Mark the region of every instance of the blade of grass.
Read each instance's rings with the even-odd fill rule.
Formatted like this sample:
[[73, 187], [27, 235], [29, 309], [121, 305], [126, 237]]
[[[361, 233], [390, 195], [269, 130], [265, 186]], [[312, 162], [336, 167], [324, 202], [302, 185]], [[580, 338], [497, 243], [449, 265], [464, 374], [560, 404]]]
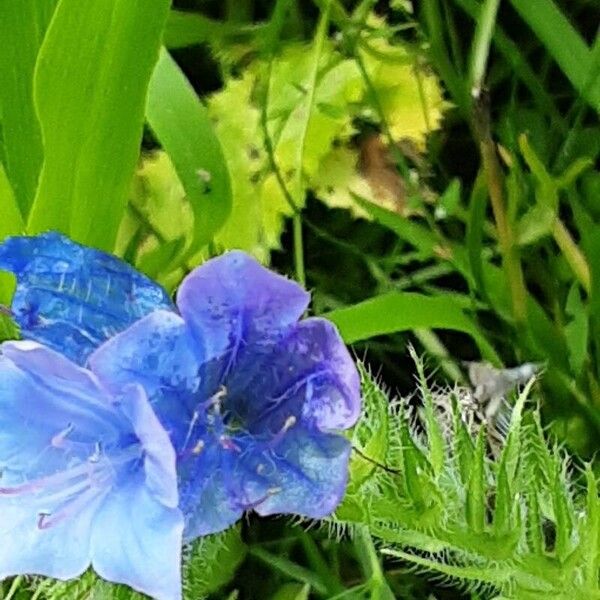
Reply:
[[322, 596], [328, 597], [327, 587], [318, 576], [307, 569], [283, 557], [272, 554], [258, 546], [252, 546], [249, 550], [249, 554], [260, 560], [272, 568], [292, 579], [304, 583], [309, 584], [315, 592]]
[[388, 585], [373, 541], [368, 529], [365, 525], [357, 528], [354, 538], [354, 547], [364, 575], [368, 580], [366, 584], [371, 592], [370, 597], [379, 600], [393, 600], [395, 597]]
[[552, 0], [510, 0], [513, 6], [534, 32], [557, 63], [565, 75], [596, 111], [600, 110], [600, 78], [596, 77], [590, 86], [589, 77], [593, 67], [591, 52], [582, 37], [571, 24]]
[[[311, 114], [313, 109], [320, 61], [327, 32], [331, 2], [327, 2], [326, 6], [321, 15], [313, 43], [313, 55], [307, 90], [307, 94], [302, 111], [303, 118], [298, 141], [299, 150], [296, 159], [294, 185], [295, 189], [291, 192], [296, 204], [304, 204], [304, 195], [303, 168], [307, 134], [309, 129]], [[301, 217], [296, 213], [293, 218], [294, 253], [296, 276], [301, 285], [305, 287], [305, 272]]]
[[147, 88], [158, 54], [162, 32], [169, 10], [170, 0], [106, 0], [102, 2], [82, 2], [78, 0], [60, 0], [41, 48], [35, 70], [34, 97], [43, 136], [45, 156], [36, 197], [29, 219], [28, 230], [35, 233], [51, 229], [62, 231], [80, 242], [107, 250], [112, 250], [124, 209], [139, 153]]
[[486, 72], [486, 68], [492, 36], [495, 26], [500, 0], [485, 0], [480, 9], [471, 50], [469, 69], [469, 83], [472, 96], [476, 98], [480, 95], [483, 82]]
[[332, 572], [327, 563], [321, 554], [320, 550], [312, 536], [307, 533], [303, 528], [299, 527], [297, 529], [298, 537], [308, 560], [313, 571], [315, 571], [321, 579], [327, 586], [329, 595], [334, 595], [343, 592], [344, 588], [338, 577]]
[[492, 136], [489, 109], [487, 98], [483, 96], [477, 101], [474, 113], [474, 131], [480, 152], [483, 171], [486, 178], [489, 196], [494, 216], [507, 284], [510, 291], [513, 317], [515, 322], [523, 324], [527, 317], [527, 292], [520, 259], [514, 237], [513, 228], [506, 210], [504, 176]]
[[448, 49], [444, 37], [445, 27], [441, 17], [443, 13], [438, 0], [422, 0], [421, 9], [427, 30], [430, 47], [429, 54], [437, 70], [451, 94], [453, 101], [459, 108], [464, 117], [470, 113], [470, 100], [468, 90], [461, 73], [457, 70], [450, 60], [451, 54]]
[[[516, 75], [530, 91], [534, 102], [564, 128], [564, 120], [557, 108], [551, 96], [536, 74], [526, 61], [521, 49], [512, 41], [497, 22], [493, 32], [493, 40], [498, 50], [505, 58]], [[479, 4], [474, 0], [454, 0], [453, 2], [474, 19], [478, 18]]]
[[[0, 162], [0, 241], [8, 236], [22, 234], [24, 230], [24, 224], [11, 187], [2, 164]], [[10, 305], [15, 284], [15, 279], [12, 274], [0, 273], [0, 303], [7, 306]], [[8, 316], [0, 312], [0, 339], [8, 339], [14, 336], [14, 328]]]

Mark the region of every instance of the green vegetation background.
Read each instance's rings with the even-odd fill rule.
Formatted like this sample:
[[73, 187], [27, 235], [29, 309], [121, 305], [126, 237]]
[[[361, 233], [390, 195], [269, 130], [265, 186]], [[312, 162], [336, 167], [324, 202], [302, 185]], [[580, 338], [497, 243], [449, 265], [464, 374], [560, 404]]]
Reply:
[[[597, 598], [600, 518], [595, 475], [600, 433], [600, 124], [600, 6], [597, 0], [393, 0], [389, 2], [326, 0], [149, 0], [0, 0], [0, 236], [60, 229], [77, 240], [119, 254], [171, 290], [200, 261], [229, 247], [241, 247], [305, 284], [313, 293], [312, 312], [330, 317], [378, 381], [363, 372], [368, 411], [352, 438], [356, 449], [348, 498], [330, 523], [312, 525], [251, 518], [224, 535], [208, 538], [187, 552], [186, 587], [188, 597], [300, 599], [307, 598]], [[438, 385], [468, 384], [464, 361], [482, 359], [501, 369], [532, 361], [544, 369], [542, 379], [521, 400], [495, 454], [484, 429], [463, 424], [462, 391], [452, 394]], [[72, 586], [26, 579], [3, 583], [3, 598], [132, 598], [131, 593], [87, 576]], [[427, 356], [429, 380], [407, 353], [408, 343]], [[421, 393], [403, 404], [391, 399], [414, 392], [419, 368]], [[10, 302], [11, 281], [3, 278], [0, 301]]]

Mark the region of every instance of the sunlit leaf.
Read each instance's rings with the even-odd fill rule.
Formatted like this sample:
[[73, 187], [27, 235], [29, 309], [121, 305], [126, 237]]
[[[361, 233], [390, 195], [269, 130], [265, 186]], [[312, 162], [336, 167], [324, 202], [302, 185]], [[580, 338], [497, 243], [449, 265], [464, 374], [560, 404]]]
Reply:
[[34, 106], [33, 87], [33, 76], [38, 52], [58, 0], [20, 0], [16, 2], [6, 1], [0, 3], [0, 38], [2, 42], [2, 50], [0, 54], [0, 107], [6, 171], [12, 185], [17, 203], [22, 213], [26, 217], [35, 197], [39, 173], [43, 158], [42, 138]]
[[170, 0], [107, 0], [103, 2], [82, 2], [78, 0], [61, 0], [42, 45], [35, 71], [34, 95], [44, 142], [44, 160], [38, 189], [27, 228], [32, 234], [53, 228], [69, 235], [78, 241], [112, 251], [125, 205], [129, 187], [139, 153], [147, 88], [158, 53], [162, 32], [168, 13]]
[[202, 105], [189, 82], [167, 51], [163, 49], [150, 82], [146, 112], [149, 124], [172, 161], [194, 216], [192, 247], [188, 249], [190, 255], [199, 250], [210, 241], [225, 221], [231, 209], [231, 190], [229, 174], [219, 140], [215, 134], [206, 108]]

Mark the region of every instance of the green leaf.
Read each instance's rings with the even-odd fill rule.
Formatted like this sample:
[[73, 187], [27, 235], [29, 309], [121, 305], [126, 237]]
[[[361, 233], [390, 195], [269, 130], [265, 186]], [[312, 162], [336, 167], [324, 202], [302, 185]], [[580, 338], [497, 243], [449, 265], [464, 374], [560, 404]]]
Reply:
[[[557, 122], [562, 122], [563, 120], [546, 85], [530, 65], [523, 58], [523, 51], [505, 32], [497, 22], [493, 34], [493, 38], [496, 49], [505, 59], [515, 76], [519, 78], [530, 91], [533, 100], [541, 110], [551, 115]], [[481, 6], [479, 0], [454, 0], [454, 3], [474, 19], [478, 19]]]
[[273, 554], [265, 550], [259, 546], [252, 546], [249, 551], [252, 556], [262, 561], [274, 570], [279, 572], [287, 577], [302, 583], [310, 585], [313, 590], [320, 595], [327, 595], [327, 586], [325, 582], [321, 581], [320, 577], [311, 571], [284, 557]]
[[238, 567], [246, 555], [247, 548], [241, 538], [239, 526], [235, 526], [223, 532], [198, 538], [190, 547], [184, 549], [183, 584], [186, 598], [201, 598], [215, 592], [229, 582], [233, 577]]
[[170, 4], [169, 0], [106, 0], [102, 2], [82, 2], [78, 0], [61, 0], [49, 27], [40, 51], [35, 71], [34, 96], [42, 131], [45, 155], [38, 189], [27, 229], [32, 233], [53, 229], [67, 233], [77, 241], [111, 251], [115, 241], [139, 153], [147, 88], [158, 53], [162, 32]]
[[566, 76], [580, 93], [596, 110], [600, 110], [600, 78], [596, 77], [595, 81], [589, 82], [593, 64], [591, 51], [581, 36], [573, 27], [552, 0], [537, 0], [533, 2], [529, 0], [511, 0], [512, 5], [540, 39], [548, 51], [556, 61]]
[[164, 34], [164, 43], [167, 48], [180, 48], [208, 42], [213, 43], [229, 38], [233, 41], [239, 42], [250, 39], [266, 29], [266, 25], [244, 25], [228, 22], [222, 22], [197, 13], [185, 12], [172, 10], [169, 15]]
[[505, 466], [502, 461], [499, 466], [497, 477], [496, 491], [494, 499], [494, 505], [493, 528], [494, 534], [498, 537], [506, 535], [511, 532], [512, 521], [511, 517], [512, 513], [513, 499], [511, 495], [511, 490]]
[[586, 582], [590, 587], [595, 588], [598, 584], [598, 576], [600, 565], [600, 502], [596, 477], [590, 465], [586, 465], [586, 472], [587, 494], [586, 500], [587, 516], [588, 517], [584, 527], [582, 528], [583, 554], [585, 561], [585, 569], [584, 574]]
[[[24, 225], [12, 189], [5, 172], [2, 164], [0, 162], [0, 241], [6, 237], [12, 235], [18, 235], [23, 233]], [[6, 273], [0, 273], [0, 304], [10, 305], [15, 283], [14, 275]], [[15, 336], [15, 328], [8, 318], [4, 315], [0, 315], [0, 340], [14, 338]]]
[[476, 533], [483, 533], [486, 523], [486, 496], [485, 473], [485, 463], [486, 441], [485, 428], [481, 427], [477, 439], [468, 482], [466, 502], [466, 516], [469, 527]]
[[289, 583], [280, 587], [276, 593], [272, 596], [271, 600], [308, 600], [310, 592], [310, 584]]
[[[296, 201], [303, 204], [305, 191], [303, 177], [303, 168], [305, 161], [305, 154], [308, 140], [309, 128], [315, 102], [319, 69], [320, 64], [328, 29], [331, 1], [327, 1], [325, 9], [321, 13], [314, 39], [309, 71], [309, 76], [306, 82], [307, 87], [302, 90], [303, 96], [301, 101], [295, 108], [296, 115], [293, 119], [291, 114], [288, 123], [293, 122], [298, 129], [298, 134], [294, 140], [296, 151], [292, 166], [294, 174], [291, 192]], [[313, 132], [315, 127], [313, 121]], [[269, 85], [273, 84], [270, 80]]]
[[486, 73], [486, 69], [492, 37], [495, 27], [500, 0], [484, 0], [481, 5], [477, 20], [477, 24], [473, 39], [469, 64], [469, 81], [471, 88], [471, 93], [479, 96]]
[[2, 164], [0, 162], [0, 241], [6, 237], [12, 235], [18, 235], [24, 233], [24, 225], [19, 208], [16, 201], [14, 193], [6, 173]]
[[33, 88], [33, 75], [38, 52], [49, 22], [58, 0], [20, 0], [15, 2], [8, 1], [0, 2], [0, 38], [2, 42], [2, 50], [0, 54], [0, 112], [2, 120], [2, 133], [7, 173], [13, 188], [17, 203], [23, 215], [27, 215], [36, 193], [38, 178], [43, 158], [43, 151], [41, 133], [34, 107]]
[[520, 394], [512, 410], [511, 418], [506, 435], [507, 440], [502, 453], [501, 460], [501, 464], [505, 470], [509, 481], [513, 480], [515, 476], [522, 447], [521, 435], [522, 431], [522, 419], [525, 403], [530, 394], [534, 381], [532, 378], [526, 385]]
[[190, 203], [194, 214], [194, 232], [192, 246], [188, 250], [189, 255], [209, 242], [224, 223], [231, 210], [231, 187], [229, 174], [221, 146], [212, 126], [207, 110], [200, 102], [188, 80], [165, 49], [163, 48], [150, 83], [146, 113], [149, 124], [166, 152], [170, 157]]
[[370, 299], [352, 306], [335, 310], [323, 316], [333, 321], [338, 327], [345, 341], [351, 343], [379, 335], [422, 328], [455, 330], [469, 334], [477, 344], [484, 357], [495, 360], [495, 352], [479, 331], [474, 323], [450, 297], [439, 297], [407, 292], [391, 292]]
[[569, 352], [569, 360], [574, 373], [578, 375], [581, 371], [588, 356], [589, 326], [587, 309], [582, 300], [578, 283], [574, 282], [568, 294], [565, 308], [565, 312], [571, 319], [564, 327], [565, 338]]
[[555, 551], [557, 557], [561, 562], [565, 561], [571, 550], [571, 531], [573, 523], [571, 517], [572, 512], [567, 495], [568, 493], [568, 483], [564, 471], [564, 466], [557, 460], [553, 474], [549, 474], [552, 479], [552, 494], [554, 518], [556, 528]]
[[452, 396], [453, 410], [454, 451], [458, 465], [459, 472], [461, 480], [464, 485], [468, 485], [473, 464], [475, 449], [471, 436], [465, 423], [462, 418], [456, 397]]
[[538, 241], [542, 238], [551, 235], [556, 218], [556, 214], [554, 209], [544, 204], [538, 203], [528, 210], [519, 220], [516, 231], [517, 243], [521, 246], [529, 245]]
[[88, 570], [78, 578], [67, 581], [60, 581], [49, 579], [43, 579], [36, 586], [34, 596], [44, 600], [67, 600], [78, 599], [101, 600], [144, 600], [146, 597], [124, 585], [118, 585], [110, 583], [98, 577], [92, 570]]
[[424, 483], [424, 478], [428, 467], [426, 459], [423, 452], [417, 445], [411, 434], [411, 430], [409, 426], [408, 416], [405, 410], [400, 418], [398, 435], [401, 446], [401, 463], [404, 481], [407, 493], [416, 510], [421, 511], [426, 507], [428, 500]]
[[461, 196], [461, 185], [460, 180], [455, 178], [450, 183], [439, 199], [435, 211], [436, 218], [441, 219], [455, 215], [460, 206]]
[[359, 562], [364, 575], [367, 580], [366, 586], [371, 592], [369, 596], [372, 600], [394, 600], [395, 597], [388, 585], [385, 578], [381, 563], [371, 536], [367, 527], [362, 526], [357, 529], [354, 541], [354, 545]]
[[416, 366], [420, 391], [423, 397], [423, 402], [424, 424], [427, 430], [428, 452], [428, 459], [431, 466], [436, 477], [440, 476], [444, 467], [445, 462], [446, 446], [441, 426], [435, 412], [433, 396], [428, 383], [424, 368], [423, 360], [417, 354], [413, 347], [409, 345], [409, 352]]
[[281, 245], [279, 240], [283, 226], [283, 215], [289, 214], [290, 208], [280, 194], [275, 195], [273, 202], [262, 198], [260, 181], [266, 165], [262, 150], [264, 134], [260, 126], [260, 110], [253, 102], [253, 91], [257, 83], [254, 75], [246, 71], [240, 79], [228, 79], [222, 89], [208, 98], [208, 109], [225, 155], [230, 172], [236, 174], [232, 179], [232, 211], [223, 227], [218, 233], [215, 241], [218, 247], [243, 249], [251, 253], [263, 262], [267, 261], [270, 249]]
[[385, 464], [388, 452], [389, 438], [389, 401], [386, 395], [368, 372], [366, 367], [359, 361], [358, 366], [361, 377], [361, 387], [363, 406], [361, 417], [352, 432], [352, 445], [359, 450], [367, 459], [357, 452], [353, 453], [350, 468], [350, 475], [349, 486], [356, 487], [364, 482], [377, 467], [376, 463]]

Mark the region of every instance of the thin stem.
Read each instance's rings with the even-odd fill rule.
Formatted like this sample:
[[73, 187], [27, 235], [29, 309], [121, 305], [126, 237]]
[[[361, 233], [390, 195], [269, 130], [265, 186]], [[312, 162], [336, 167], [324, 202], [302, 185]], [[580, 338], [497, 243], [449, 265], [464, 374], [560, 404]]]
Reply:
[[485, 176], [497, 230], [500, 247], [503, 259], [503, 264], [508, 281], [512, 304], [514, 317], [517, 322], [525, 322], [527, 310], [527, 294], [523, 274], [513, 233], [506, 212], [506, 201], [504, 195], [504, 178], [501, 166], [491, 134], [487, 99], [482, 96], [476, 104], [476, 109], [474, 117], [474, 132], [478, 142]]
[[339, 594], [345, 590], [340, 580], [336, 575], [329, 567], [314, 539], [303, 529], [299, 526], [298, 531], [299, 539], [309, 563], [311, 567], [328, 587], [328, 593], [332, 595]]
[[293, 228], [294, 250], [294, 255], [296, 279], [302, 287], [306, 287], [306, 280], [304, 260], [303, 240], [302, 221], [301, 217], [297, 212], [293, 216]]
[[383, 470], [391, 474], [398, 475], [402, 475], [402, 471], [398, 469], [395, 469], [379, 462], [373, 459], [364, 453], [358, 448], [356, 446], [352, 446], [352, 450], [362, 458], [371, 464], [382, 469]]
[[447, 349], [436, 334], [430, 329], [421, 328], [423, 329], [415, 329], [413, 333], [424, 347], [429, 354], [439, 360], [440, 365], [444, 371], [453, 382], [464, 382], [464, 377], [462, 372], [453, 359]]
[[492, 37], [494, 30], [500, 0], [485, 0], [481, 7], [477, 20], [477, 24], [473, 40], [471, 58], [469, 68], [469, 80], [471, 93], [474, 98], [479, 98], [484, 80]]

